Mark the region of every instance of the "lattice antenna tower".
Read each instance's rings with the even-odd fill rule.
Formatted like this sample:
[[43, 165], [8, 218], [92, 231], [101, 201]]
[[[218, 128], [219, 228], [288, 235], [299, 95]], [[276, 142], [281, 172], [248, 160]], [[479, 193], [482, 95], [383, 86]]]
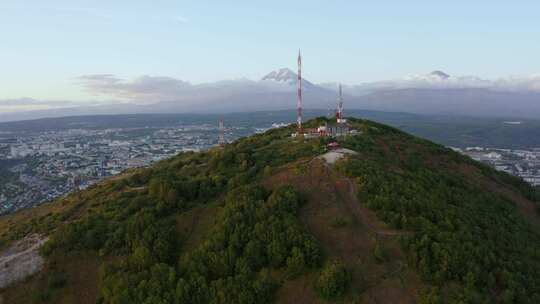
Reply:
[[302, 69], [301, 54], [299, 49], [297, 63], [298, 68], [297, 79], [297, 125], [298, 133], [299, 135], [302, 131], [302, 84], [301, 67]]
[[343, 103], [342, 88], [341, 84], [339, 84], [338, 91], [339, 92], [338, 99], [338, 105], [336, 119], [337, 117], [338, 121], [339, 123], [343, 118]]

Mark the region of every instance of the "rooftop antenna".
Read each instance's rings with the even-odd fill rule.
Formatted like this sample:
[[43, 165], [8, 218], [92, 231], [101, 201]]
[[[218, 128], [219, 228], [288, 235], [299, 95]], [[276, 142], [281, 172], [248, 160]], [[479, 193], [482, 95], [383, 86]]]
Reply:
[[298, 55], [297, 66], [298, 66], [297, 83], [297, 125], [298, 133], [299, 135], [302, 131], [302, 87], [301, 66], [301, 54], [299, 49]]
[[218, 142], [219, 146], [223, 147], [225, 146], [224, 131], [224, 122], [222, 117], [219, 122], [219, 140]]

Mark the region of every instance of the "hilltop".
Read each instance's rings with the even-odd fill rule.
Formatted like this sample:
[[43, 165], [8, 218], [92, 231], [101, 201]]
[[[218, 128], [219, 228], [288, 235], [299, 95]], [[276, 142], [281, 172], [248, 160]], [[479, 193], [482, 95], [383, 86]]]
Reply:
[[[4, 303], [176, 303], [417, 303], [538, 303], [540, 299], [540, 219], [536, 211], [540, 198], [533, 188], [521, 180], [483, 165], [444, 147], [378, 123], [350, 118], [350, 122], [359, 134], [336, 139], [343, 149], [327, 155], [330, 138], [291, 139], [292, 126], [272, 130], [238, 140], [226, 146], [199, 153], [183, 153], [148, 168], [133, 170], [62, 199], [0, 218], [1, 258], [25, 241], [46, 242], [40, 249], [43, 266], [41, 271], [0, 291]], [[316, 127], [327, 119], [318, 117], [306, 123], [306, 127]], [[9, 270], [14, 265], [7, 263], [3, 266]]]

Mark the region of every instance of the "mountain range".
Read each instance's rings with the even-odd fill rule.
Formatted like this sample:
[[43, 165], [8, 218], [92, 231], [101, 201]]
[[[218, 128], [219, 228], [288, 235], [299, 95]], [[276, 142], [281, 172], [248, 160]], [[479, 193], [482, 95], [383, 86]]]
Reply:
[[[64, 102], [53, 109], [23, 112], [0, 115], [0, 121], [8, 121], [37, 118], [76, 115], [144, 113], [215, 113], [290, 109], [296, 107], [296, 90], [297, 74], [288, 68], [282, 68], [269, 73], [259, 80], [240, 79], [201, 84], [195, 84], [168, 77], [144, 76], [132, 81], [127, 81], [108, 74], [100, 75], [88, 75], [79, 77], [80, 85], [86, 90], [94, 94], [121, 101], [110, 105], [78, 106], [74, 103]], [[423, 75], [415, 75], [396, 80], [384, 81], [354, 85], [344, 85], [345, 109], [358, 109], [443, 115], [459, 115], [491, 117], [537, 118], [540, 114], [540, 77], [513, 78], [494, 80], [488, 80], [473, 76], [452, 76], [442, 71], [436, 71]], [[336, 105], [337, 83], [329, 83], [315, 84], [303, 78], [303, 87], [304, 107], [308, 109], [334, 109]], [[9, 105], [29, 103], [27, 99], [0, 101], [0, 105], [7, 103]], [[30, 100], [32, 105], [40, 104], [37, 100]]]

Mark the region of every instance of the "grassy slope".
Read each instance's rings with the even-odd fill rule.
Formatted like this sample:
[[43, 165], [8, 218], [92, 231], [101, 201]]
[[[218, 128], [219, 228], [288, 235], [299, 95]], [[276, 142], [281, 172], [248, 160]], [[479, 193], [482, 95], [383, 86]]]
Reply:
[[[352, 284], [344, 299], [375, 303], [388, 301], [410, 303], [419, 299], [422, 290], [431, 285], [441, 285], [443, 297], [452, 298], [453, 286], [463, 285], [459, 278], [453, 278], [442, 284], [426, 278], [422, 280], [400, 245], [399, 239], [414, 232], [403, 225], [396, 225], [392, 217], [375, 207], [378, 217], [367, 208], [372, 193], [363, 193], [366, 189], [372, 192], [374, 188], [364, 187], [361, 178], [369, 178], [368, 171], [352, 171], [342, 164], [359, 161], [373, 164], [374, 168], [393, 174], [406, 174], [422, 168], [436, 172], [450, 172], [469, 186], [480, 192], [491, 192], [516, 205], [515, 212], [521, 212], [528, 224], [520, 224], [523, 230], [516, 233], [537, 235], [526, 227], [538, 228], [538, 218], [534, 213], [533, 197], [526, 185], [511, 177], [501, 174], [441, 147], [372, 122], [356, 121], [355, 125], [365, 133], [361, 137], [343, 140], [342, 144], [359, 152], [359, 156], [338, 165], [338, 171], [310, 161], [312, 157], [321, 153], [325, 143], [292, 143], [288, 137], [290, 129], [275, 130], [269, 133], [240, 140], [223, 151], [215, 150], [200, 154], [185, 154], [158, 164], [152, 169], [134, 172], [112, 179], [90, 189], [57, 201], [0, 218], [0, 239], [4, 245], [31, 232], [50, 234], [58, 228], [93, 214], [105, 214], [116, 207], [110, 202], [127, 202], [135, 197], [148, 195], [148, 180], [134, 181], [133, 174], [138, 173], [157, 176], [176, 171], [198, 176], [202, 170], [228, 181], [227, 190], [243, 183], [261, 181], [269, 189], [285, 184], [291, 184], [307, 198], [298, 217], [307, 230], [319, 241], [326, 259], [340, 259], [352, 274]], [[66, 255], [54, 254], [49, 257], [45, 271], [12, 288], [2, 291], [5, 302], [12, 303], [28, 303], [34, 301], [40, 290], [46, 289], [49, 275], [55, 271], [62, 273], [66, 280], [65, 286], [55, 290], [49, 299], [55, 303], [72, 303], [74, 298], [83, 303], [94, 303], [99, 291], [99, 269], [102, 264], [120, 258], [113, 255], [100, 255], [94, 250], [80, 250]], [[180, 255], [193, 251], [208, 239], [223, 210], [223, 193], [174, 213], [178, 240], [182, 245]], [[284, 303], [303, 302], [320, 302], [311, 286], [318, 271], [312, 270], [292, 280], [285, 280], [281, 270], [275, 274], [283, 284], [276, 294], [277, 300]], [[219, 159], [227, 159], [229, 152], [231, 157], [225, 163], [225, 168], [206, 169], [217, 154]], [[255, 167], [252, 179], [241, 179], [244, 173]], [[382, 254], [374, 254], [375, 247], [379, 247]], [[246, 168], [235, 171], [226, 166]], [[393, 185], [379, 184], [384, 189]], [[392, 225], [406, 230], [393, 229]], [[384, 219], [390, 226], [378, 219]]]
[[[405, 258], [399, 246], [399, 238], [404, 232], [391, 229], [376, 217], [376, 215], [360, 203], [355, 196], [356, 189], [348, 179], [320, 161], [314, 161], [307, 163], [299, 163], [283, 169], [265, 181], [266, 187], [275, 187], [289, 183], [306, 196], [307, 202], [302, 209], [301, 218], [308, 229], [319, 241], [328, 259], [343, 261], [352, 274], [351, 288], [345, 297], [346, 301], [358, 301], [366, 303], [416, 303], [419, 290], [425, 287], [413, 270], [407, 267]], [[278, 303], [303, 303], [320, 302], [311, 288], [314, 274], [309, 274], [284, 285], [278, 293]], [[382, 248], [383, 255], [379, 261], [374, 255], [376, 245]]]

